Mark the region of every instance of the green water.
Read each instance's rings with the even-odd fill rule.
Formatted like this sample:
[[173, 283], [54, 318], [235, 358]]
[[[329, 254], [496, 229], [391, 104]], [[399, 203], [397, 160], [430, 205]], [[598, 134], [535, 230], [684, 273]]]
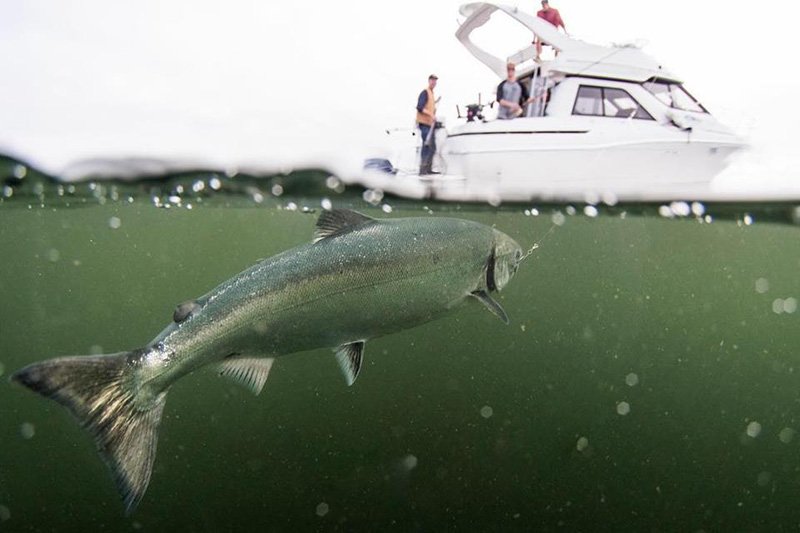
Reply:
[[187, 206], [159, 210], [147, 194], [122, 194], [113, 199], [46, 197], [39, 191], [7, 197], [0, 204], [0, 503], [1, 531], [252, 531], [256, 530], [423, 531], [622, 531], [774, 531], [800, 528], [800, 317], [800, 227], [790, 222], [793, 206], [706, 206], [711, 219], [661, 217], [657, 206], [599, 207], [599, 216], [566, 206], [540, 206], [536, 217], [524, 213], [532, 206], [457, 206], [391, 201], [391, 214], [351, 196], [333, 198], [334, 207], [354, 207], [371, 216], [457, 216], [495, 225], [526, 247], [548, 234], [499, 298], [512, 322], [507, 327], [476, 302], [439, 321], [367, 343], [365, 366], [353, 388], [346, 387], [331, 351], [321, 350], [279, 358], [260, 397], [217, 376], [212, 369], [182, 379], [169, 393], [151, 485], [135, 515], [126, 518], [108, 473], [89, 438], [63, 408], [5, 380], [14, 369], [56, 355], [118, 352], [144, 345], [170, 321], [174, 304], [197, 296], [260, 259], [310, 240], [316, 214], [301, 212], [304, 204], [319, 209], [320, 198], [294, 199], [300, 210], [286, 209], [291, 199], [210, 198]]

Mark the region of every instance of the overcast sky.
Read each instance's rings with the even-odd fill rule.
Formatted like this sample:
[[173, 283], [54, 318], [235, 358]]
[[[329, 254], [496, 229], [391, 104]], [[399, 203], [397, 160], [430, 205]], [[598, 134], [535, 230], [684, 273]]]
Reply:
[[[499, 79], [463, 49], [455, 39], [460, 1], [445, 0], [302, 2], [171, 0], [112, 2], [105, 0], [4, 0], [0, 9], [0, 72], [0, 149], [28, 158], [53, 172], [82, 157], [134, 155], [195, 158], [226, 165], [242, 162], [284, 162], [306, 157], [316, 161], [343, 154], [359, 155], [381, 142], [386, 128], [412, 126], [414, 101], [432, 71], [440, 76], [441, 109], [451, 119], [457, 105], [476, 100], [479, 91], [488, 97]], [[729, 174], [737, 179], [800, 180], [800, 163], [793, 138], [800, 123], [800, 112], [794, 104], [800, 93], [800, 77], [795, 62], [796, 9], [739, 1], [672, 2], [552, 0], [573, 36], [600, 44], [638, 41], [646, 43], [644, 49], [686, 82], [687, 87], [716, 115], [748, 139], [754, 148]], [[516, 50], [524, 45], [527, 35], [501, 32], [495, 38]], [[532, 12], [539, 8], [538, 1], [515, 4]]]

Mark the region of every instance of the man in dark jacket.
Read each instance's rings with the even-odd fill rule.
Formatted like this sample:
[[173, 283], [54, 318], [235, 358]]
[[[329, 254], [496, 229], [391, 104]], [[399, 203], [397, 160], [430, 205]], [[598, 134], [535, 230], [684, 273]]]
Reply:
[[529, 94], [525, 86], [519, 83], [516, 78], [516, 67], [514, 63], [507, 63], [507, 79], [500, 83], [497, 88], [497, 93], [496, 100], [499, 104], [498, 119], [512, 119], [520, 116], [523, 112], [523, 106], [530, 102]]

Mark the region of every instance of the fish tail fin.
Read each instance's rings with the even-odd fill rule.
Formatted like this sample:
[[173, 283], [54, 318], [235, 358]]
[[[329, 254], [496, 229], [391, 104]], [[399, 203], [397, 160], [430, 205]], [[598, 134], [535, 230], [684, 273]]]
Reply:
[[32, 364], [14, 373], [10, 379], [65, 406], [93, 436], [99, 453], [109, 467], [124, 502], [127, 515], [133, 512], [144, 494], [148, 484], [156, 451], [158, 429], [166, 397], [166, 391], [146, 396], [137, 390], [133, 379], [139, 352], [124, 352], [115, 354], [94, 356], [63, 357]]

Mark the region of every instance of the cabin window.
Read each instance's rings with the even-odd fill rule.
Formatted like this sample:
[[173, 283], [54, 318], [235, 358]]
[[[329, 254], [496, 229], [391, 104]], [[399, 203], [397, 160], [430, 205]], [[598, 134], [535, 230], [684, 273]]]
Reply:
[[586, 86], [580, 85], [573, 110], [573, 115], [598, 116], [654, 120], [652, 116], [625, 90], [617, 88]]
[[679, 84], [658, 80], [651, 80], [643, 84], [645, 88], [655, 96], [660, 101], [669, 107], [687, 111], [707, 113], [707, 110]]

